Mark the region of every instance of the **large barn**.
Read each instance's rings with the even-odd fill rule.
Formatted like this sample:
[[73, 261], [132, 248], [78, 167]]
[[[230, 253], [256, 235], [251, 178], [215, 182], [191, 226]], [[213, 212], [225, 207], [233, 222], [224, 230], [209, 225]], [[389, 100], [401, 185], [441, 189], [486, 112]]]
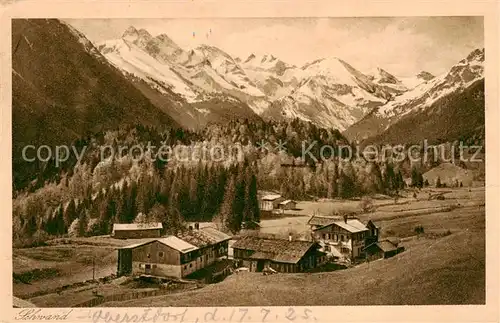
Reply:
[[118, 239], [129, 239], [152, 238], [156, 238], [161, 236], [161, 232], [163, 228], [162, 223], [136, 223], [124, 224], [114, 223], [111, 235], [112, 237]]
[[302, 272], [316, 267], [325, 260], [325, 254], [319, 251], [319, 244], [309, 241], [264, 238], [255, 236], [246, 236], [236, 241], [232, 247], [233, 249], [234, 259], [238, 260], [244, 267], [248, 267], [250, 271], [259, 272], [269, 267], [279, 272], [288, 273]]
[[169, 236], [123, 247], [118, 249], [118, 264], [117, 273], [119, 276], [126, 275], [139, 275], [143, 274], [153, 276], [182, 278], [213, 264], [216, 260], [227, 256], [228, 252], [228, 242], [231, 237], [211, 227], [207, 227], [198, 230], [194, 229], [184, 232], [175, 236]]

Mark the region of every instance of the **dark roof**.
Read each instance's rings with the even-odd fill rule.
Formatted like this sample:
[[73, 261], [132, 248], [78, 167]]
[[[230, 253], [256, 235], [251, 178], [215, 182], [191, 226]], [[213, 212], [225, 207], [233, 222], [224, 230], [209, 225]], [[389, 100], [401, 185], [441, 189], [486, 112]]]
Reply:
[[390, 242], [396, 246], [398, 246], [399, 242], [400, 244], [400, 239], [397, 237], [386, 237], [388, 238], [383, 239], [388, 241]]
[[232, 237], [214, 228], [210, 227], [206, 227], [198, 230], [191, 230], [185, 231], [177, 235], [177, 237], [199, 248], [205, 246], [215, 244], [227, 240], [228, 240]]
[[286, 239], [274, 239], [251, 236], [246, 236], [236, 241], [231, 248], [236, 249], [243, 249], [257, 251], [249, 258], [260, 259], [267, 259], [273, 261], [287, 263], [296, 263], [317, 243], [309, 241], [294, 240], [290, 241]]
[[159, 223], [126, 223], [128, 224], [122, 223], [115, 223], [113, 226], [113, 231], [124, 231], [145, 230], [151, 230], [162, 229], [163, 227], [161, 222]]
[[369, 220], [366, 225], [368, 227], [373, 226], [375, 228], [380, 228], [371, 220]]
[[384, 240], [377, 242], [375, 242], [365, 247], [364, 250], [366, 250], [375, 247], [383, 251], [384, 252], [388, 252], [393, 251], [398, 249], [397, 244], [392, 243], [389, 239], [384, 239]]
[[379, 242], [378, 243], [379, 248], [385, 252], [387, 252], [397, 250], [397, 246], [392, 243], [388, 240], [384, 240]]
[[308, 224], [311, 225], [320, 226], [324, 226], [332, 223], [340, 219], [340, 217], [322, 216], [314, 215], [309, 219]]

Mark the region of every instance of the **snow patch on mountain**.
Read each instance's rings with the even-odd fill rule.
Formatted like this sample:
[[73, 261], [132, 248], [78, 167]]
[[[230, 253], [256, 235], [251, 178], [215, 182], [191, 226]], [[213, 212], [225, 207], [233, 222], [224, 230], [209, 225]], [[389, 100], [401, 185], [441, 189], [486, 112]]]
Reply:
[[377, 115], [388, 117], [400, 117], [416, 110], [422, 110], [430, 106], [438, 100], [451, 93], [458, 91], [462, 91], [467, 88], [478, 80], [484, 77], [484, 49], [480, 50], [479, 49], [472, 52], [467, 58], [462, 60], [452, 67], [449, 72], [426, 81], [400, 96], [395, 100], [378, 109]]

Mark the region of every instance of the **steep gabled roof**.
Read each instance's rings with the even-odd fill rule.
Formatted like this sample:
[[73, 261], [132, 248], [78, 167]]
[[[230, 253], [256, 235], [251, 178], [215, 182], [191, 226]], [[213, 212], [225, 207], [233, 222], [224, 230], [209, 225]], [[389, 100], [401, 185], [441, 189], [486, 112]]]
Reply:
[[366, 227], [380, 228], [371, 220], [369, 220], [366, 225]]

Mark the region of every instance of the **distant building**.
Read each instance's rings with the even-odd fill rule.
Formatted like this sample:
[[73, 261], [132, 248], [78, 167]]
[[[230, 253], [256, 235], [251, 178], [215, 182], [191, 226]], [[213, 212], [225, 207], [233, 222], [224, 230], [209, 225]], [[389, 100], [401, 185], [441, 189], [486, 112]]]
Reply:
[[260, 203], [260, 209], [266, 211], [270, 211], [278, 208], [279, 204], [285, 200], [281, 195], [277, 194], [270, 194], [262, 197], [261, 196]]
[[[324, 251], [336, 257], [353, 260], [355, 259], [364, 257], [363, 249], [365, 246], [365, 239], [372, 236], [370, 230], [362, 222], [357, 219], [349, 218], [347, 216], [340, 220], [335, 220], [322, 226], [313, 229], [313, 237], [322, 244]], [[314, 220], [309, 222], [317, 223]]]
[[285, 239], [273, 239], [254, 236], [246, 236], [236, 241], [232, 246], [234, 259], [240, 261], [244, 267], [248, 267], [250, 271], [259, 272], [269, 267], [279, 272], [288, 273], [300, 272], [314, 268], [323, 262], [325, 258], [325, 254], [319, 251], [320, 246], [316, 242]]
[[163, 228], [162, 223], [140, 223], [122, 224], [114, 223], [113, 228], [111, 235], [113, 238], [122, 239], [129, 239], [152, 238], [156, 238], [161, 236], [161, 232]]
[[230, 236], [211, 227], [204, 227], [206, 228], [188, 230], [175, 236], [171, 236], [155, 239], [145, 242], [127, 246], [118, 249], [118, 264], [117, 273], [119, 276], [126, 275], [139, 275], [144, 274], [153, 276], [182, 278], [207, 267], [211, 265], [217, 260], [228, 256], [228, 243]]
[[388, 258], [393, 256], [404, 251], [404, 247], [399, 246], [399, 240], [394, 238], [388, 238], [377, 242], [371, 243], [364, 248], [364, 251], [368, 260], [374, 260], [382, 258]]
[[286, 200], [280, 203], [279, 203], [278, 207], [283, 210], [292, 210], [296, 209], [296, 202], [292, 200]]

